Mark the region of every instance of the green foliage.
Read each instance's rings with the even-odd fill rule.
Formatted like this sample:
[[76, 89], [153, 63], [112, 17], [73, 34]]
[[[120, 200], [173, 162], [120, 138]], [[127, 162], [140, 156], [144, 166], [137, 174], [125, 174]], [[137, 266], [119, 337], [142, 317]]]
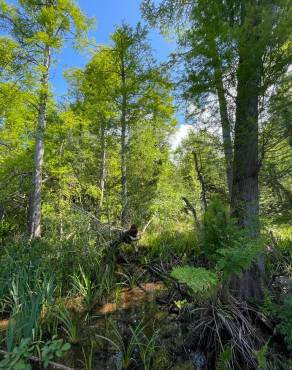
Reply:
[[243, 271], [248, 269], [256, 258], [259, 251], [259, 247], [255, 246], [254, 242], [250, 244], [250, 245], [246, 244], [241, 247], [223, 248], [217, 251], [219, 255], [218, 261], [216, 265], [216, 269], [223, 271], [223, 277], [227, 278], [233, 274], [237, 275], [239, 277], [241, 276]]
[[85, 370], [94, 370], [94, 344], [92, 341], [91, 344], [89, 352], [86, 352], [84, 348], [82, 346], [83, 361], [83, 365]]
[[74, 292], [82, 296], [83, 299], [86, 306], [87, 310], [90, 310], [97, 301], [99, 297], [99, 293], [98, 289], [96, 285], [88, 275], [87, 276], [81, 266], [79, 266], [79, 273], [77, 273], [72, 276], [72, 280]]
[[30, 338], [22, 338], [19, 345], [14, 347], [12, 351], [6, 354], [4, 359], [0, 363], [0, 369], [7, 370], [31, 370], [32, 368], [29, 362], [29, 358], [33, 355], [33, 352], [41, 346], [41, 360], [45, 369], [48, 367], [50, 361], [56, 357], [60, 358], [70, 349], [70, 345], [68, 343], [64, 343], [63, 339], [57, 339], [57, 337], [53, 337], [52, 339], [48, 341], [41, 345], [37, 342], [32, 342]]
[[68, 310], [65, 306], [61, 306], [56, 314], [57, 319], [59, 320], [62, 325], [62, 328], [67, 337], [68, 341], [73, 344], [77, 344], [80, 340], [80, 336], [81, 324], [80, 319], [77, 314], [74, 313]]
[[281, 321], [281, 322], [277, 327], [282, 335], [284, 336], [284, 339], [288, 349], [292, 351], [292, 296], [291, 294], [286, 297], [285, 298], [282, 306], [280, 306], [278, 315]]
[[5, 356], [4, 360], [0, 361], [0, 369], [7, 370], [30, 370], [32, 369], [31, 365], [27, 362], [28, 358], [32, 355], [33, 349], [31, 345], [31, 339], [29, 338], [24, 339], [24, 338], [20, 340], [19, 346], [15, 346], [12, 351], [6, 355]]
[[48, 280], [39, 280], [37, 274], [32, 280], [29, 276], [29, 272], [23, 269], [12, 281], [10, 294], [11, 300], [11, 315], [7, 331], [7, 339], [6, 337], [8, 351], [11, 351], [14, 347], [20, 343], [22, 338], [34, 339], [38, 339], [40, 334], [40, 318], [42, 310], [45, 304], [52, 303], [51, 300], [53, 292], [52, 282]]
[[201, 248], [209, 263], [210, 267], [223, 273], [223, 280], [234, 274], [240, 277], [243, 271], [249, 268], [251, 265], [261, 253], [262, 245], [261, 241], [255, 241], [246, 236], [244, 230], [240, 229], [236, 224], [236, 220], [230, 218], [228, 211], [222, 202], [216, 197], [209, 205], [204, 215], [203, 226], [201, 232]]
[[56, 336], [53, 336], [53, 337], [50, 341], [46, 342], [42, 348], [41, 353], [41, 357], [44, 367], [47, 368], [49, 364], [49, 362], [53, 360], [55, 357], [60, 358], [64, 356], [64, 355], [70, 348], [71, 347], [69, 343], [64, 343], [63, 339], [59, 339], [58, 340]]
[[12, 232], [14, 227], [9, 222], [2, 220], [0, 223], [0, 239], [2, 243], [4, 242], [5, 238], [7, 238], [11, 232]]
[[218, 359], [216, 363], [216, 370], [230, 370], [231, 368], [232, 358], [233, 356], [232, 349], [230, 346], [226, 346], [222, 352], [220, 354]]
[[217, 288], [219, 284], [219, 280], [216, 274], [206, 269], [202, 268], [197, 268], [190, 266], [185, 266], [181, 267], [177, 267], [172, 270], [171, 276], [177, 279], [181, 283], [185, 283], [190, 290], [193, 295], [197, 293], [202, 294], [213, 292], [215, 288]]
[[128, 341], [125, 341], [119, 330], [111, 321], [109, 326], [111, 333], [111, 338], [98, 335], [96, 337], [106, 341], [112, 345], [115, 350], [117, 350], [120, 356], [117, 359], [116, 365], [118, 370], [127, 369], [134, 363], [134, 352], [137, 345], [137, 340], [140, 336], [143, 331], [143, 327], [141, 323], [134, 328], [130, 327], [131, 335]]
[[225, 205], [219, 198], [214, 198], [210, 203], [203, 217], [203, 225], [201, 233], [201, 237], [202, 251], [205, 255], [213, 264], [217, 262], [218, 258], [218, 251], [221, 249], [232, 248], [237, 244], [238, 240], [241, 235], [238, 229], [236, 228], [235, 221], [230, 218], [227, 207]]
[[198, 251], [198, 243], [196, 234], [192, 231], [180, 231], [175, 225], [171, 224], [166, 230], [160, 230], [160, 229], [149, 232], [143, 240], [144, 244], [149, 245], [149, 253], [151, 258], [155, 258], [159, 257], [160, 259], [165, 260], [171, 259], [172, 254], [183, 257], [185, 255], [190, 256], [195, 255]]
[[[136, 342], [138, 346], [140, 357], [142, 361], [143, 367], [144, 370], [149, 370], [153, 369], [153, 364], [156, 356], [157, 350], [160, 348], [157, 344], [159, 332], [160, 331], [154, 330], [151, 336], [149, 337], [142, 332], [140, 335], [140, 338], [136, 336]], [[136, 335], [136, 331], [133, 331], [133, 334]]]
[[255, 356], [257, 360], [258, 365], [258, 369], [263, 369], [263, 370], [267, 369], [267, 357], [269, 341], [264, 345], [257, 351], [255, 351]]
[[185, 299], [183, 300], [174, 301], [175, 306], [180, 310], [181, 310], [186, 307], [187, 307], [188, 303], [189, 302]]
[[119, 355], [116, 362], [117, 369], [129, 369], [135, 363], [137, 359], [135, 355], [138, 351], [142, 364], [144, 370], [151, 370], [155, 359], [158, 348], [159, 348], [157, 344], [159, 331], [153, 330], [150, 336], [145, 334], [145, 326], [143, 326], [141, 321], [136, 327], [130, 327], [130, 337], [126, 342], [117, 327], [110, 321], [109, 328], [111, 333], [111, 337], [106, 337], [99, 335], [96, 337], [106, 341], [113, 346], [114, 349], [118, 351]]

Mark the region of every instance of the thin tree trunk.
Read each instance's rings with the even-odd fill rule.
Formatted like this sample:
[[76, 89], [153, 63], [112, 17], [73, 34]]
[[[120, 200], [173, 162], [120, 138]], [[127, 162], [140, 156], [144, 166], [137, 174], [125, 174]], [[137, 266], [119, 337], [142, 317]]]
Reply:
[[206, 211], [207, 207], [207, 185], [205, 181], [204, 175], [203, 175], [201, 166], [199, 164], [196, 152], [195, 153], [194, 149], [192, 153], [194, 158], [195, 167], [197, 174], [198, 179], [201, 185], [201, 198], [203, 203], [204, 211]]
[[231, 126], [229, 117], [228, 112], [228, 108], [223, 81], [222, 65], [221, 60], [220, 54], [219, 54], [215, 39], [211, 37], [210, 45], [213, 50], [213, 63], [215, 71], [215, 83], [218, 99], [222, 132], [223, 146], [225, 158], [226, 166], [226, 176], [228, 188], [229, 195], [229, 199], [231, 199], [233, 176], [233, 168], [232, 170], [233, 162], [233, 147], [231, 133]]
[[102, 123], [101, 128], [101, 160], [100, 179], [100, 192], [99, 211], [99, 219], [101, 219], [103, 211], [103, 204], [105, 191], [106, 171], [106, 142], [105, 127], [104, 123]]
[[41, 83], [41, 87], [38, 117], [38, 124], [36, 132], [36, 139], [34, 163], [35, 168], [34, 169], [31, 198], [30, 202], [29, 221], [29, 234], [30, 238], [39, 237], [41, 236], [41, 202], [42, 180], [42, 175], [44, 155], [44, 137], [46, 125], [46, 119], [48, 96], [48, 84], [50, 64], [50, 49], [47, 45], [44, 50], [43, 69]]
[[197, 231], [200, 230], [201, 227], [200, 224], [195, 207], [191, 204], [191, 203], [186, 197], [182, 197], [182, 199], [185, 203], [187, 208], [192, 214], [193, 215], [195, 224]]
[[233, 148], [231, 136], [231, 127], [228, 112], [226, 97], [225, 95], [221, 70], [218, 76], [217, 87], [217, 91], [219, 106], [221, 123], [222, 131], [223, 145], [225, 157], [226, 167], [226, 173], [228, 189], [229, 194], [229, 198], [231, 198], [233, 177], [233, 171], [232, 167], [233, 163]]
[[5, 214], [5, 210], [4, 206], [0, 204], [0, 221], [3, 221], [4, 219]]
[[[58, 204], [59, 222], [60, 223], [59, 228], [60, 240], [64, 239], [63, 238], [63, 207], [62, 203], [63, 199], [62, 186], [62, 174], [60, 174], [59, 177], [59, 181], [58, 200]], [[59, 156], [60, 154], [60, 161], [59, 165], [62, 166], [64, 150], [64, 141], [62, 141], [60, 147]]]
[[127, 106], [126, 85], [126, 80], [124, 64], [122, 59], [122, 68], [121, 72], [122, 82], [122, 89], [123, 93], [122, 100], [121, 123], [121, 178], [122, 194], [121, 192], [122, 203], [121, 222], [123, 226], [126, 225], [128, 216], [128, 207], [127, 178], [127, 127], [126, 110]]

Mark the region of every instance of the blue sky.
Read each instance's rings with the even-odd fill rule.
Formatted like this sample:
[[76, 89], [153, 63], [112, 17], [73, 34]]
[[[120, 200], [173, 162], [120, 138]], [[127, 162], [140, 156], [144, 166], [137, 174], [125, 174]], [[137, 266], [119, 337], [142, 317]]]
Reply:
[[[95, 28], [90, 32], [89, 37], [95, 39], [96, 45], [105, 44], [110, 44], [110, 36], [114, 31], [115, 27], [123, 22], [135, 26], [140, 20], [143, 24], [147, 23], [141, 18], [140, 7], [141, 0], [75, 0], [78, 4], [86, 16], [95, 18]], [[89, 53], [79, 53], [73, 48], [71, 43], [67, 41], [60, 53], [55, 56], [55, 62], [51, 70], [50, 80], [55, 98], [58, 102], [67, 93], [68, 86], [64, 77], [64, 71], [69, 68], [76, 67], [84, 67], [90, 58]], [[165, 61], [170, 53], [175, 50], [176, 45], [174, 40], [170, 41], [160, 34], [158, 30], [150, 29], [148, 39], [153, 49], [154, 57], [159, 61]], [[180, 125], [184, 121], [183, 117], [183, 113], [178, 111], [176, 115]], [[18, 0], [5, 0], [11, 4], [16, 4]]]
[[[90, 37], [95, 39], [97, 44], [110, 44], [110, 36], [113, 32], [115, 27], [124, 21], [134, 26], [138, 21], [142, 21], [139, 7], [140, 5], [140, 0], [76, 0], [80, 7], [87, 16], [96, 18], [96, 23], [95, 28], [90, 33]], [[72, 67], [83, 67], [88, 61], [90, 57], [75, 51], [69, 43], [63, 47], [62, 53], [57, 55], [57, 62], [54, 66], [51, 75], [51, 81], [54, 93], [58, 99], [66, 93], [67, 85], [64, 79], [63, 74], [66, 69]], [[149, 31], [149, 40], [154, 50], [154, 55], [158, 61], [166, 60], [169, 53], [174, 50], [176, 44], [172, 41], [166, 41], [164, 37], [156, 30]]]

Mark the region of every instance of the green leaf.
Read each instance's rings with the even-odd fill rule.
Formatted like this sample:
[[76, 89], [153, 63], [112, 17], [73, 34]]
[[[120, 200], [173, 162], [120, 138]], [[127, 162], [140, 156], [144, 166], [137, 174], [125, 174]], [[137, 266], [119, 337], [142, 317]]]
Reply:
[[187, 285], [193, 293], [200, 293], [209, 292], [218, 286], [219, 282], [218, 278], [216, 274], [206, 269], [201, 267], [197, 268], [189, 266], [185, 266], [181, 267], [177, 267], [172, 270], [171, 276], [177, 279], [178, 281]]

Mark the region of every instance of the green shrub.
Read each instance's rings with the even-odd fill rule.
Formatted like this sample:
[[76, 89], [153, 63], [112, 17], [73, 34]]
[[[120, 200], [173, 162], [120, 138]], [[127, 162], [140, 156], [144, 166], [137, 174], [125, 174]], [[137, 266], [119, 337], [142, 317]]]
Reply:
[[216, 263], [218, 259], [218, 250], [221, 249], [231, 247], [236, 239], [238, 239], [238, 231], [237, 231], [233, 220], [229, 216], [227, 209], [221, 200], [215, 198], [213, 201], [211, 201], [203, 217], [203, 225], [200, 238], [202, 252], [206, 257], [212, 264]]
[[2, 220], [1, 222], [0, 220], [0, 241], [3, 243], [6, 238], [10, 235], [14, 228], [14, 225], [13, 225], [6, 221]]
[[0, 363], [0, 370], [31, 370], [32, 368], [29, 362], [29, 359], [33, 354], [36, 350], [41, 353], [41, 360], [45, 369], [48, 367], [50, 361], [56, 357], [61, 358], [70, 348], [70, 344], [64, 343], [63, 339], [57, 339], [57, 337], [53, 337], [52, 339], [43, 344], [39, 342], [32, 342], [30, 338], [22, 338], [18, 346], [15, 346], [13, 350], [5, 355], [4, 359]]
[[261, 253], [262, 245], [261, 241], [255, 241], [250, 239], [236, 224], [236, 220], [230, 217], [227, 209], [224, 205], [221, 200], [215, 198], [209, 205], [204, 217], [200, 240], [201, 244], [201, 249], [207, 260], [210, 268], [222, 273], [223, 279], [227, 279], [231, 275], [241, 276], [242, 272], [250, 267], [252, 263], [257, 257]]

